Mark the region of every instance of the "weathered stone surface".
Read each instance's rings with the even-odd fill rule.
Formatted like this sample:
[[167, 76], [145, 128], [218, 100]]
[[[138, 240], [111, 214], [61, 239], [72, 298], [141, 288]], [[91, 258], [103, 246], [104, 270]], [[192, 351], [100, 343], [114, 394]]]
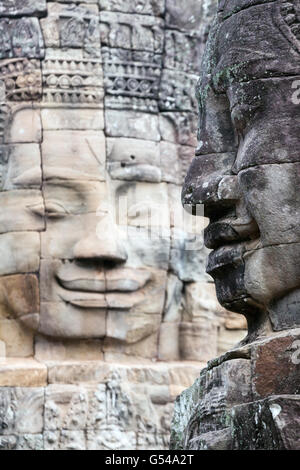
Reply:
[[174, 361], [179, 360], [180, 356], [179, 331], [179, 323], [171, 322], [163, 322], [160, 326], [159, 341], [158, 356], [161, 361]]
[[163, 23], [161, 19], [152, 16], [140, 15], [135, 15], [135, 22], [132, 24], [132, 16], [127, 14], [102, 11], [101, 16], [101, 42], [102, 46], [107, 46], [111, 48], [120, 48], [129, 49], [133, 51], [141, 51], [150, 52], [154, 54], [161, 54], [163, 51], [163, 40], [164, 36], [163, 31]]
[[[2, 341], [6, 344], [6, 357], [32, 357], [34, 353], [33, 332], [29, 329], [23, 324], [13, 319], [4, 319], [0, 321], [0, 337]], [[35, 319], [34, 326], [36, 326], [37, 322], [38, 315], [35, 313]], [[32, 325], [33, 321], [31, 319], [30, 324]]]
[[79, 111], [76, 109], [43, 109], [41, 112], [42, 125], [44, 130], [87, 130], [98, 131], [104, 129], [104, 121], [103, 110], [85, 109], [84, 108]]
[[[0, 247], [1, 263], [0, 274], [5, 275], [32, 272], [37, 272], [39, 268], [40, 256], [40, 237], [39, 233], [31, 232], [13, 232], [0, 235]], [[18, 250], [22, 245], [22, 251]]]
[[[96, 309], [92, 307], [79, 308], [65, 302], [41, 302], [40, 311], [40, 321], [38, 331], [42, 334], [59, 338], [77, 338], [81, 339], [88, 338], [100, 338], [105, 336], [106, 328], [106, 310], [105, 306], [101, 308]], [[80, 302], [81, 298], [77, 301]]]
[[260, 399], [273, 395], [299, 395], [300, 386], [299, 377], [299, 367], [297, 355], [297, 347], [300, 344], [299, 339], [300, 330], [292, 330], [289, 332], [281, 333], [273, 338], [267, 339], [253, 346], [251, 356], [253, 381], [252, 379], [253, 398]]
[[100, 38], [98, 8], [96, 5], [78, 5], [72, 4], [68, 6], [57, 3], [50, 3], [48, 6], [48, 14], [47, 18], [41, 20], [42, 29], [46, 47], [77, 48], [83, 48], [87, 55], [94, 57], [100, 57], [100, 51], [99, 44]]
[[42, 139], [42, 131], [40, 114], [39, 110], [34, 109], [29, 106], [17, 108], [12, 118], [12, 121], [10, 125], [6, 130], [5, 143], [40, 143]]
[[173, 322], [177, 323], [181, 320], [183, 305], [182, 306], [183, 296], [183, 283], [173, 274], [169, 273], [167, 283], [167, 292], [163, 318], [165, 322]]
[[201, 321], [195, 321], [191, 323], [184, 322], [180, 324], [180, 350], [181, 356], [184, 360], [205, 362], [206, 361], [213, 358], [217, 353], [217, 341], [218, 337], [217, 332], [217, 322], [213, 319], [204, 319]]
[[[44, 179], [54, 177], [64, 179], [76, 179], [81, 180], [85, 179], [98, 180], [104, 180], [105, 162], [105, 141], [104, 136], [101, 132], [83, 131], [49, 131], [44, 133], [42, 146], [42, 150], [44, 170]], [[82, 165], [84, 165], [84, 171], [82, 171]]]
[[121, 137], [143, 139], [156, 141], [156, 142], [160, 140], [160, 136], [158, 126], [158, 117], [154, 115], [150, 115], [145, 113], [135, 113], [128, 111], [105, 110], [106, 134], [110, 137]]
[[21, 319], [30, 327], [30, 322], [39, 312], [39, 284], [37, 276], [32, 274], [26, 274], [22, 275], [18, 274], [17, 275], [5, 276], [1, 277], [0, 282], [0, 314], [1, 318], [6, 319], [12, 318]]
[[164, 0], [155, 0], [149, 3], [145, 0], [139, 1], [141, 0], [134, 0], [129, 3], [125, 0], [101, 0], [100, 5], [100, 10], [115, 11], [127, 13], [133, 13], [150, 15], [161, 16], [164, 12]]
[[46, 366], [35, 360], [28, 358], [19, 359], [11, 358], [0, 358], [0, 387], [44, 387], [47, 383], [47, 370]]
[[172, 229], [172, 240], [170, 262], [171, 270], [178, 276], [180, 280], [187, 282], [198, 281], [208, 281], [209, 277], [205, 273], [205, 268], [207, 253], [207, 249], [203, 245], [203, 237], [196, 234], [189, 234], [179, 229]]
[[8, 435], [16, 433], [20, 434], [25, 433], [41, 433], [43, 429], [43, 410], [44, 392], [43, 388], [33, 387], [35, 388], [9, 387], [4, 387], [0, 389], [1, 413], [0, 417], [1, 425], [1, 434]]
[[247, 336], [247, 323], [243, 324], [241, 328], [233, 330], [220, 326], [218, 333], [218, 349], [217, 354], [218, 356], [224, 354], [232, 349], [234, 349], [243, 341], [244, 341]]
[[23, 57], [33, 59], [39, 59], [44, 57], [44, 42], [43, 37], [38, 19], [34, 18], [27, 18], [23, 17], [18, 19], [4, 19], [0, 18], [0, 29], [2, 38], [0, 49], [0, 59], [6, 58]]
[[274, 395], [262, 400], [234, 407], [232, 411], [233, 448], [236, 450], [299, 450], [299, 395]]
[[41, 64], [39, 60], [33, 59], [30, 60], [22, 58], [17, 58], [6, 60], [1, 60], [0, 65], [0, 79], [3, 86], [3, 93], [7, 102], [29, 102], [32, 100], [37, 100], [41, 99], [42, 93], [42, 85]]
[[38, 144], [19, 144], [11, 146], [7, 145], [0, 147], [1, 186], [1, 190], [4, 191], [19, 189], [39, 189], [42, 183], [41, 160], [40, 150]]
[[145, 181], [158, 183], [162, 179], [160, 163], [160, 148], [158, 142], [140, 140], [138, 139], [115, 138], [113, 139], [107, 139], [108, 151], [107, 157], [109, 170], [110, 174], [113, 179], [132, 181]]
[[[35, 358], [40, 361], [88, 361], [103, 360], [102, 341], [98, 339], [95, 340], [91, 339], [79, 341], [73, 340], [65, 340], [67, 339], [60, 340], [48, 338], [41, 336], [35, 336]], [[81, 364], [76, 364], [79, 369]], [[84, 365], [88, 368], [88, 363]], [[83, 377], [83, 371], [80, 376]]]
[[[103, 72], [100, 58], [91, 57], [87, 58], [81, 49], [67, 49], [65, 53], [58, 49], [47, 49], [46, 57], [42, 64], [43, 96], [42, 102], [43, 106], [52, 110], [55, 117], [57, 114], [56, 108], [67, 110], [72, 109], [80, 110], [102, 109], [104, 97], [103, 86]], [[82, 119], [76, 124], [81, 128], [80, 123]], [[72, 113], [67, 111], [66, 117]], [[92, 130], [89, 126], [87, 129]]]
[[8, 16], [8, 17], [12, 16], [31, 15], [35, 15], [39, 16], [42, 14], [46, 13], [46, 0], [4, 0], [3, 1], [0, 7], [0, 16]]
[[[0, 218], [0, 225], [1, 223], [0, 233], [5, 233], [23, 231], [43, 231], [45, 228], [45, 224], [43, 218], [35, 214], [34, 211], [37, 206], [41, 207], [41, 213], [43, 206], [43, 200], [41, 191], [37, 190], [17, 190], [15, 191], [11, 191], [1, 192], [0, 197], [0, 205], [3, 207]], [[12, 211], [14, 211], [14, 218], [11, 217]]]

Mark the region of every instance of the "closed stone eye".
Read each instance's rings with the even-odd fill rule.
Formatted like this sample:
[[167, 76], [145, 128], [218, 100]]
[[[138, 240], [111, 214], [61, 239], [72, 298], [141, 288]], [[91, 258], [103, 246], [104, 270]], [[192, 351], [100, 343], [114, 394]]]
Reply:
[[68, 212], [64, 207], [63, 205], [58, 203], [54, 201], [50, 201], [46, 203], [46, 205], [42, 204], [38, 204], [31, 206], [26, 207], [33, 213], [42, 217], [47, 216], [47, 217], [56, 218], [60, 218], [65, 216]]

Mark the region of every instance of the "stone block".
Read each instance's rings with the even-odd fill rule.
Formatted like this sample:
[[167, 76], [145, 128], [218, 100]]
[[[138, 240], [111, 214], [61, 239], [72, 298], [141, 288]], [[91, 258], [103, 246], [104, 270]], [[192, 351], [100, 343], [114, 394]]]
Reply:
[[92, 307], [88, 309], [77, 308], [72, 305], [65, 302], [41, 302], [40, 313], [40, 322], [38, 330], [40, 333], [48, 336], [60, 338], [76, 338], [80, 339], [101, 338], [105, 336], [106, 328], [106, 310], [102, 308], [96, 309]]
[[35, 358], [40, 361], [96, 361], [94, 360], [100, 361], [103, 359], [102, 344], [102, 340], [57, 340], [43, 337], [38, 335], [35, 339]]
[[111, 48], [121, 48], [136, 51], [143, 51], [156, 54], [162, 54], [163, 50], [164, 35], [163, 32], [163, 21], [159, 18], [152, 16], [135, 14], [135, 22], [132, 22], [132, 17], [130, 14], [102, 11], [101, 16], [100, 31], [101, 29], [101, 45]]
[[4, 146], [0, 149], [2, 164], [1, 186], [2, 191], [7, 191], [19, 189], [40, 189], [42, 181], [41, 166], [41, 156], [39, 146], [38, 144], [18, 144], [10, 146]]
[[76, 179], [80, 180], [87, 179], [105, 181], [105, 165], [106, 155], [104, 134], [102, 132], [84, 131], [45, 131], [42, 146], [42, 155], [45, 175], [45, 179], [55, 176], [65, 179]]
[[[43, 216], [43, 201], [42, 192], [39, 190], [28, 190], [23, 190], [5, 191], [0, 193], [0, 204], [2, 208], [0, 219], [1, 228], [0, 229], [0, 233], [32, 231], [38, 232], [45, 230], [45, 222]], [[41, 215], [35, 213], [38, 206]]]
[[155, 0], [149, 3], [147, 0], [134, 0], [129, 3], [125, 0], [100, 0], [100, 10], [121, 12], [126, 13], [142, 14], [156, 16], [161, 16], [164, 12], [164, 0]]
[[6, 357], [32, 357], [34, 353], [34, 345], [33, 332], [20, 322], [13, 319], [4, 319], [0, 321], [0, 338], [6, 345]]
[[217, 342], [218, 344], [218, 349], [217, 354], [220, 355], [226, 353], [226, 352], [236, 348], [240, 342], [246, 338], [247, 334], [247, 329], [235, 330], [231, 329], [227, 329], [222, 326], [220, 326], [218, 334]]
[[30, 434], [34, 434], [41, 433], [43, 429], [44, 389], [36, 387], [32, 388], [12, 387], [1, 387], [0, 392], [1, 412], [0, 417], [1, 429], [0, 433], [6, 435], [27, 433]]
[[87, 436], [87, 446], [88, 450], [136, 450], [136, 434], [132, 431], [125, 431], [118, 429], [118, 425], [109, 425], [101, 430], [93, 431], [88, 431]]
[[112, 178], [114, 179], [132, 181], [145, 181], [159, 183], [161, 180], [161, 175], [159, 145], [157, 142], [136, 139], [118, 138], [107, 138], [108, 155], [107, 158], [109, 171]]
[[21, 2], [18, 0], [4, 0], [0, 7], [0, 17], [11, 17], [24, 15], [30, 15], [39, 16], [45, 14], [47, 10], [46, 4], [46, 0], [24, 0]]
[[76, 431], [85, 430], [88, 410], [88, 400], [87, 391], [82, 387], [75, 385], [64, 385], [56, 384], [47, 386], [45, 397], [45, 406], [44, 425], [46, 431], [59, 431], [63, 430]]
[[22, 107], [13, 114], [11, 124], [7, 127], [5, 142], [14, 144], [19, 143], [40, 143], [42, 139], [42, 129], [41, 122], [40, 111], [32, 108], [28, 105], [22, 109]]
[[138, 112], [129, 111], [105, 110], [106, 135], [110, 137], [120, 137], [142, 139], [158, 142], [160, 139], [160, 135], [158, 127], [158, 116], [156, 115]]
[[47, 370], [46, 366], [30, 358], [8, 358], [4, 359], [0, 358], [0, 387], [44, 387], [47, 383]]
[[252, 375], [252, 383], [253, 395], [255, 399], [261, 399], [271, 395], [300, 394], [299, 363], [300, 329], [281, 333], [275, 336], [253, 344], [251, 351]]
[[185, 360], [205, 362], [215, 357], [217, 353], [217, 325], [214, 319], [204, 319], [196, 321], [192, 323], [187, 323], [185, 322], [180, 324], [180, 331], [179, 335], [180, 339], [180, 355]]
[[81, 130], [98, 131], [104, 129], [104, 116], [102, 110], [79, 108], [81, 109], [68, 109], [64, 108], [62, 109], [46, 108], [41, 110], [41, 116], [43, 128], [45, 130], [55, 130], [59, 131], [66, 130], [74, 130], [72, 131]]
[[237, 406], [232, 409], [232, 426], [233, 450], [299, 450], [299, 415], [300, 399], [299, 395], [290, 395], [274, 395], [258, 401]]
[[167, 285], [166, 302], [165, 304], [163, 320], [168, 323], [173, 322], [177, 323], [181, 321], [182, 312], [183, 308], [182, 304], [183, 300], [183, 284], [174, 274], [168, 273]]
[[[0, 254], [1, 262], [0, 275], [5, 275], [32, 272], [37, 272], [39, 268], [40, 258], [40, 237], [39, 233], [31, 232], [13, 232], [0, 235]], [[22, 250], [20, 250], [20, 246], [22, 246]]]
[[86, 54], [95, 57], [100, 57], [100, 51], [99, 45], [100, 39], [98, 6], [93, 4], [77, 5], [73, 4], [69, 5], [65, 5], [51, 2], [48, 6], [48, 15], [46, 19], [41, 20], [41, 24], [46, 47], [76, 48], [84, 50]]
[[8, 58], [17, 57], [39, 59], [44, 58], [44, 42], [38, 18], [28, 17], [29, 18], [24, 17], [16, 19], [0, 18], [0, 26], [1, 36], [4, 38], [1, 44], [0, 51], [0, 58]]
[[44, 449], [47, 450], [74, 450], [72, 451], [86, 450], [86, 444], [85, 435], [84, 431], [76, 431], [63, 430], [59, 431], [44, 431]]
[[160, 325], [159, 343], [158, 356], [159, 360], [164, 361], [174, 361], [179, 360], [180, 356], [179, 342], [179, 324], [173, 322], [171, 323], [165, 322]]

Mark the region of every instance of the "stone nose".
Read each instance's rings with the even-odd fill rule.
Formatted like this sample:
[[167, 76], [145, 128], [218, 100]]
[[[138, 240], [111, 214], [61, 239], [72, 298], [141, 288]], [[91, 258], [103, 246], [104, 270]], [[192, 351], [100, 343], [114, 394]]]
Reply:
[[184, 182], [182, 194], [182, 201], [183, 205], [195, 207], [200, 204], [204, 204], [204, 214], [210, 218], [211, 212], [219, 208], [229, 207], [235, 204], [240, 197], [240, 193], [237, 176], [232, 174], [231, 169], [235, 160], [235, 153], [230, 153], [216, 154], [196, 156], [192, 162]]
[[94, 232], [88, 234], [77, 242], [73, 250], [74, 258], [82, 260], [98, 260], [104, 262], [110, 262], [114, 264], [124, 263], [128, 258], [125, 246], [123, 242], [118, 235], [118, 228], [110, 216], [106, 216], [99, 221]]

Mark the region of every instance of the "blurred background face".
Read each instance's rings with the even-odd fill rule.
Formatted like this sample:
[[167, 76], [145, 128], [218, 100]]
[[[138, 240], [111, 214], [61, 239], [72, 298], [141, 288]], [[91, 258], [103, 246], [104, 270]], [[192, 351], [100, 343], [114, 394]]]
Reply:
[[[183, 217], [180, 202], [181, 182], [194, 153], [196, 120], [194, 89], [211, 11], [196, 0], [183, 7], [179, 2], [167, 2], [166, 11], [162, 2], [138, 4], [102, 2], [101, 15], [97, 4], [71, 5], [53, 2], [47, 3], [47, 13], [39, 22], [36, 18], [14, 20], [24, 41], [15, 45], [14, 60], [2, 55], [0, 80], [2, 139], [0, 160], [1, 180], [1, 225], [0, 252], [2, 256], [0, 290], [3, 319], [20, 321], [42, 337], [73, 340], [101, 340], [106, 354], [156, 357], [159, 338], [174, 336], [177, 351], [171, 358], [178, 358], [178, 332], [180, 327], [189, 343], [193, 313], [183, 319], [180, 307], [185, 283], [208, 282], [204, 271], [205, 255], [200, 237], [196, 244], [193, 232], [201, 233], [203, 222], [194, 223]], [[211, 334], [217, 332], [214, 324]]]
[[[268, 311], [273, 329], [278, 330], [299, 325], [299, 317], [296, 306], [298, 302], [300, 277], [299, 264], [299, 188], [299, 104], [293, 97], [296, 84], [295, 77], [300, 71], [299, 51], [294, 51], [290, 46], [296, 42], [292, 26], [286, 23], [286, 16], [292, 13], [292, 6], [280, 9], [279, 1], [255, 8], [247, 8], [223, 21], [229, 13], [230, 6], [220, 7], [219, 23], [215, 23], [205, 61], [205, 72], [199, 88], [201, 115], [197, 156], [189, 171], [184, 192], [184, 201], [204, 204], [211, 223], [206, 230], [206, 245], [214, 250], [209, 256], [208, 271], [215, 280], [219, 300], [225, 307], [247, 315], [250, 324], [258, 331], [260, 321]], [[256, 40], [255, 52], [250, 46], [254, 33]], [[249, 29], [246, 38], [242, 30], [245, 24]], [[260, 30], [255, 26], [263, 22], [264, 27]]]

